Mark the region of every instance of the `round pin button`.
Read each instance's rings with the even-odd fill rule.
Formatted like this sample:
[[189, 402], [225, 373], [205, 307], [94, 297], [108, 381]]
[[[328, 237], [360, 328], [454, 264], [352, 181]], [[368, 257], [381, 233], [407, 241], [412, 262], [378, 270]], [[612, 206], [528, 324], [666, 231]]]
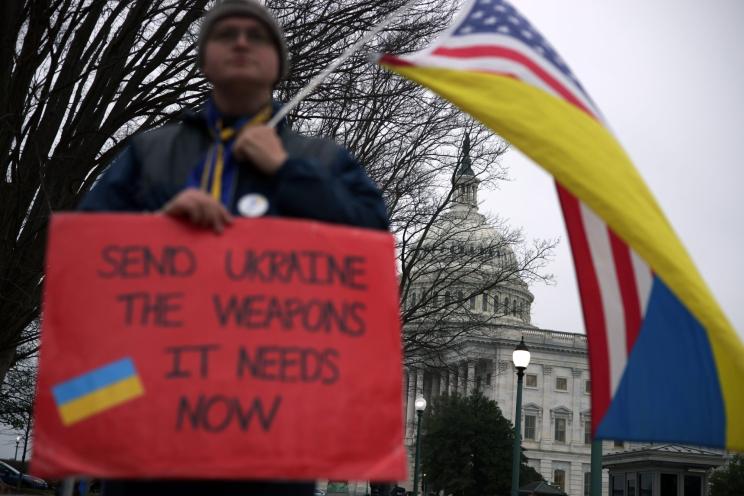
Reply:
[[259, 217], [263, 215], [268, 211], [269, 203], [265, 196], [254, 193], [252, 194], [248, 194], [240, 198], [237, 205], [237, 209], [242, 216], [249, 217]]

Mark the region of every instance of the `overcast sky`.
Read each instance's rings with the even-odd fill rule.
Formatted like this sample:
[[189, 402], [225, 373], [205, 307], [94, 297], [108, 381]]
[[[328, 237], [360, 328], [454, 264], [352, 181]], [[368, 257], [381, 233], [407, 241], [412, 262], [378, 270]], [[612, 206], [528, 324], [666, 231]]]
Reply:
[[[742, 169], [744, 131], [744, 0], [716, 0], [710, 3], [688, 0], [511, 0], [514, 4], [548, 40], [572, 69], [602, 111], [608, 123], [650, 187], [737, 332], [744, 337], [744, 299], [742, 295], [744, 223], [742, 219], [744, 176]], [[550, 269], [556, 275], [556, 286], [534, 286], [533, 323], [543, 328], [575, 332], [584, 332], [571, 256], [552, 178], [517, 151], [510, 151], [504, 159], [514, 181], [486, 194], [484, 209], [508, 218], [513, 225], [522, 225], [529, 238], [561, 238], [561, 243]]]

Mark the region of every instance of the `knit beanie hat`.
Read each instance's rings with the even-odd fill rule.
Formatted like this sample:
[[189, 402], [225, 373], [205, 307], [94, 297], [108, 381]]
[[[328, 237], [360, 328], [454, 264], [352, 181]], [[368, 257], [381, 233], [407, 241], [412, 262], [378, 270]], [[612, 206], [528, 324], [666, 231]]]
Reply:
[[289, 63], [288, 51], [282, 30], [272, 15], [265, 7], [254, 0], [218, 0], [215, 4], [206, 14], [203, 19], [198, 38], [198, 46], [197, 63], [200, 68], [203, 64], [204, 49], [211, 30], [217, 22], [223, 18], [237, 16], [250, 17], [260, 22], [268, 29], [278, 53], [280, 63], [278, 80], [284, 79], [288, 75]]

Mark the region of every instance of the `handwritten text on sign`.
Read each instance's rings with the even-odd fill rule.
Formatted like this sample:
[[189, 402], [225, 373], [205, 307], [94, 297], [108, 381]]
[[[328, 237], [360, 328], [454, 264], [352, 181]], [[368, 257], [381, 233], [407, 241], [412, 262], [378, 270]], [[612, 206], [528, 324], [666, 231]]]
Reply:
[[49, 245], [33, 471], [50, 478], [79, 473], [103, 477], [161, 477], [402, 479], [406, 458], [402, 446], [400, 343], [392, 238], [385, 233], [288, 220], [241, 220], [220, 237], [159, 216], [65, 215], [54, 218]]

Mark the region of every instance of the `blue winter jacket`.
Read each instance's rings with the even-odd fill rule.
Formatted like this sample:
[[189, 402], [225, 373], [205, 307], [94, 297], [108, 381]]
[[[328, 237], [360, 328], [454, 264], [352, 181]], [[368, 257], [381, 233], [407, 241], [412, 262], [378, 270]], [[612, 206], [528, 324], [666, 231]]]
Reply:
[[[277, 130], [289, 157], [276, 174], [271, 176], [262, 173], [249, 163], [240, 163], [229, 208], [232, 213], [237, 214], [237, 201], [247, 193], [260, 193], [270, 201], [267, 216], [295, 217], [368, 228], [387, 229], [389, 218], [380, 192], [350, 153], [330, 140], [298, 135], [282, 123]], [[185, 112], [179, 122], [163, 126], [134, 136], [82, 201], [79, 208], [85, 211], [122, 211], [135, 212], [160, 210], [168, 201], [185, 188], [189, 178], [212, 144], [205, 112]]]

